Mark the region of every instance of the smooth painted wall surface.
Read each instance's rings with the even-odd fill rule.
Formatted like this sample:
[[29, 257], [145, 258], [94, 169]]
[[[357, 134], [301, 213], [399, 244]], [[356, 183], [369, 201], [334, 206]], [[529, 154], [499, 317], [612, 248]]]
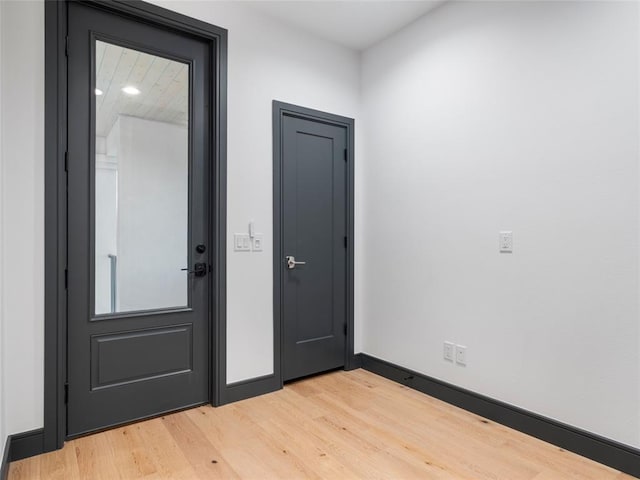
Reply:
[[[112, 127], [106, 139], [97, 137], [96, 148], [95, 292], [96, 314], [111, 312], [112, 288], [111, 256], [115, 255], [115, 311], [123, 312], [187, 306], [189, 278], [184, 268], [188, 268], [188, 130], [185, 126], [121, 115]], [[97, 153], [100, 144], [105, 144], [105, 153]]]
[[2, 175], [0, 189], [2, 212], [1, 288], [3, 336], [2, 340], [5, 435], [43, 427], [43, 315], [44, 185], [44, 10], [42, 2], [2, 1], [2, 15], [0, 28], [2, 69], [0, 82], [2, 102], [1, 147]]
[[[3, 284], [3, 275], [0, 273], [0, 451], [2, 456], [5, 448], [7, 436], [5, 426], [5, 421], [4, 368], [4, 317]], [[3, 151], [2, 147], [3, 143], [3, 97], [2, 81], [3, 75], [3, 47], [4, 43], [3, 38], [3, 5], [0, 1], [0, 186], [2, 186], [4, 181], [3, 162]], [[3, 246], [4, 228], [3, 213], [4, 205], [3, 196], [0, 192], [0, 272], [4, 271], [4, 261]]]
[[106, 137], [96, 137], [95, 192], [95, 253], [94, 268], [95, 282], [94, 286], [95, 292], [94, 300], [96, 313], [106, 313], [111, 311], [112, 289], [112, 271], [110, 255], [117, 255], [117, 198], [118, 186], [117, 157], [108, 155]]
[[[569, 424], [640, 447], [639, 243], [639, 147], [638, 4], [634, 2], [588, 2], [449, 2], [363, 54], [363, 114], [366, 125], [364, 173], [360, 181], [365, 184], [362, 263], [363, 352]], [[467, 367], [460, 367], [443, 359], [444, 340], [467, 346]], [[498, 253], [498, 231], [513, 230], [514, 253]]]
[[184, 126], [121, 115], [111, 131], [117, 130], [118, 145], [113, 153], [117, 161], [117, 311], [134, 311], [187, 306], [189, 278], [187, 272], [181, 270], [188, 267], [188, 129]]
[[[272, 100], [278, 100], [353, 118], [358, 116], [359, 96], [359, 57], [357, 53], [318, 39], [304, 32], [293, 30], [243, 5], [232, 2], [153, 1], [159, 5], [225, 28], [229, 29], [228, 66], [228, 194], [227, 229], [227, 382], [231, 383], [273, 373], [272, 186]], [[256, 232], [264, 235], [263, 253], [233, 252], [233, 233], [247, 233], [250, 220], [255, 222]], [[356, 132], [360, 126], [356, 120]]]

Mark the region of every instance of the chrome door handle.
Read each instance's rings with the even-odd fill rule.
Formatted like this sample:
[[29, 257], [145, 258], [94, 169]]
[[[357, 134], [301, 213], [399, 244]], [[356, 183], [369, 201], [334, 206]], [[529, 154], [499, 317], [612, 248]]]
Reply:
[[298, 265], [305, 265], [306, 263], [307, 262], [300, 261], [296, 261], [294, 256], [286, 256], [287, 265], [288, 269], [293, 269]]

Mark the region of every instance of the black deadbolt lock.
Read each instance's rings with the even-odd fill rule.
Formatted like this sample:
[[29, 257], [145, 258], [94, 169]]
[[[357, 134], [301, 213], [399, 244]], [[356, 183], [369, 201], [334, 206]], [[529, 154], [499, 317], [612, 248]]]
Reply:
[[202, 277], [206, 275], [208, 270], [208, 265], [205, 263], [195, 263], [194, 268], [194, 270], [189, 270], [186, 268], [181, 269], [181, 271], [186, 271], [190, 274], [194, 274], [197, 277]]
[[196, 247], [196, 252], [200, 254], [205, 253], [206, 249], [206, 246], [203, 244], [198, 244]]
[[207, 273], [207, 264], [205, 263], [195, 263], [194, 268], [194, 272], [193, 272], [196, 277], [201, 277], [206, 275]]

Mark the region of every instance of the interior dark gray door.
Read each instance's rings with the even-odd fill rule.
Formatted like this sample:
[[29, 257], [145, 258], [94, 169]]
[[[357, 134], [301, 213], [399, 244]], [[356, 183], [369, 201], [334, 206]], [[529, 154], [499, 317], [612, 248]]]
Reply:
[[69, 3], [68, 124], [68, 437], [208, 401], [209, 395], [209, 183], [209, 106], [211, 51], [207, 44], [190, 37], [78, 3]]
[[347, 171], [346, 157], [347, 139], [346, 128], [310, 119], [286, 115], [282, 121], [282, 237], [285, 258], [282, 259], [283, 375], [284, 381], [344, 366], [347, 315], [346, 293]]

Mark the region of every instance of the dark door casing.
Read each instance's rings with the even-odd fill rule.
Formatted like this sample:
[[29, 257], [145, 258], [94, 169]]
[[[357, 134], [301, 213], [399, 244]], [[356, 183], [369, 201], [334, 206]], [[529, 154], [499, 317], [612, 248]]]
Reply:
[[210, 275], [201, 269], [188, 277], [188, 303], [185, 307], [100, 315], [94, 313], [93, 281], [94, 275], [95, 200], [94, 143], [95, 127], [94, 74], [93, 68], [96, 39], [187, 63], [190, 70], [188, 184], [188, 265], [193, 271], [195, 264], [209, 264], [210, 250], [204, 250], [198, 245], [209, 245], [209, 185], [210, 131], [209, 112], [211, 85], [210, 71], [212, 55], [209, 44], [186, 35], [132, 20], [81, 4], [71, 3], [69, 7], [68, 113], [69, 150], [68, 187], [68, 392], [67, 433], [69, 437], [178, 409], [207, 402], [209, 398], [209, 309]]
[[348, 226], [347, 177], [348, 132], [346, 127], [308, 118], [284, 115], [281, 126], [282, 188], [281, 208], [282, 212], [282, 246], [284, 257], [279, 259], [282, 278], [282, 308], [283, 330], [282, 362], [283, 381], [290, 380], [344, 366], [347, 329], [348, 292], [347, 287], [347, 236]]

